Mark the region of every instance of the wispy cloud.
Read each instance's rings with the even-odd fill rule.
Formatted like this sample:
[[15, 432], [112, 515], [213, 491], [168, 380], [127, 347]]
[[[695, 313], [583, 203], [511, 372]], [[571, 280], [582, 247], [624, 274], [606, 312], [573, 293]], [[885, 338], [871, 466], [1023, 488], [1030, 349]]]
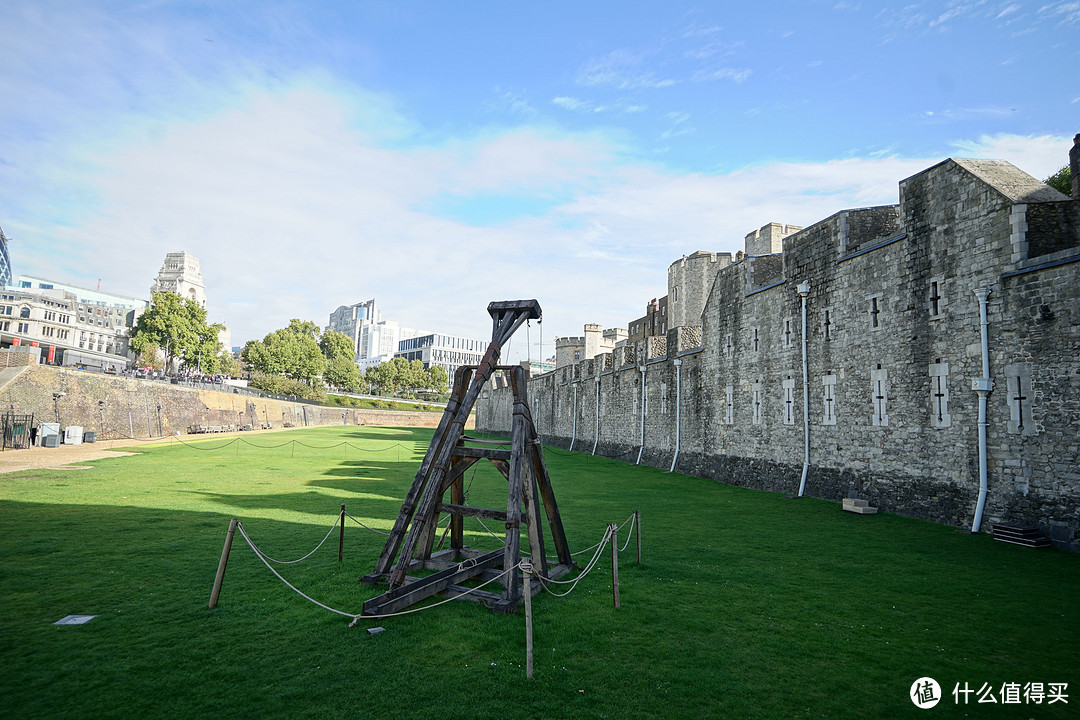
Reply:
[[525, 96], [517, 92], [496, 87], [494, 91], [494, 98], [489, 106], [493, 112], [503, 115], [509, 115], [519, 118], [533, 118], [538, 114], [538, 110], [531, 105]]
[[703, 70], [695, 73], [693, 79], [697, 82], [703, 82], [723, 80], [730, 80], [736, 83], [744, 82], [752, 73], [749, 69], [722, 68], [714, 70]]
[[611, 113], [623, 115], [641, 113], [648, 109], [646, 105], [640, 103], [625, 101], [616, 101], [612, 103], [598, 103], [567, 96], [560, 96], [552, 99], [552, 104], [566, 110], [597, 114], [604, 113]]
[[1022, 9], [1022, 6], [1016, 3], [1012, 3], [1002, 9], [994, 18], [1000, 20], [1015, 14]]
[[579, 70], [576, 80], [582, 86], [606, 86], [622, 90], [633, 89], [669, 87], [678, 83], [676, 79], [659, 75], [647, 67], [645, 54], [624, 50], [617, 50], [589, 61]]
[[1039, 8], [1038, 15], [1055, 19], [1061, 24], [1071, 25], [1076, 24], [1080, 24], [1080, 2], [1058, 2], [1045, 5]]
[[1017, 111], [1013, 108], [989, 106], [976, 108], [948, 108], [941, 110], [928, 110], [923, 112], [921, 117], [926, 120], [945, 122], [966, 121], [981, 119], [1002, 118], [1010, 116]]

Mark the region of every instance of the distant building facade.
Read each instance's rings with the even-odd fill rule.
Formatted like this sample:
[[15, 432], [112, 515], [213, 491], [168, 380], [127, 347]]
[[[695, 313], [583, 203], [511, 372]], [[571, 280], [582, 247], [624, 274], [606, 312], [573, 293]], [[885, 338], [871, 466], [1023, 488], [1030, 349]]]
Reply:
[[665, 335], [668, 328], [668, 295], [658, 299], [654, 298], [647, 305], [645, 315], [629, 323], [627, 330], [627, 337], [630, 342], [635, 342], [648, 337]]
[[362, 369], [383, 363], [393, 358], [398, 350], [399, 341], [418, 336], [417, 331], [399, 326], [396, 322], [382, 319], [382, 314], [374, 298], [364, 302], [340, 306], [330, 314], [329, 322], [324, 331], [334, 331], [347, 335], [352, 341], [355, 355], [354, 360]]
[[11, 283], [12, 279], [12, 272], [8, 247], [9, 240], [3, 232], [2, 228], [0, 228], [0, 286], [5, 287]]
[[128, 366], [128, 330], [149, 304], [146, 300], [118, 295], [28, 276], [19, 276], [0, 293], [0, 347], [27, 346], [40, 348], [39, 359], [43, 363], [72, 366], [78, 365], [119, 370]]
[[490, 342], [473, 339], [433, 333], [428, 333], [399, 341], [398, 350], [394, 357], [401, 357], [409, 361], [420, 360], [426, 369], [437, 364], [447, 371], [452, 387], [456, 370], [463, 365], [479, 365]]
[[357, 360], [363, 353], [362, 335], [365, 326], [378, 322], [380, 314], [373, 299], [364, 302], [340, 306], [329, 315], [329, 324], [325, 327], [324, 332], [332, 331], [342, 333], [351, 339]]
[[151, 293], [164, 292], [170, 292], [197, 303], [204, 308], [206, 304], [206, 294], [201, 273], [200, 264], [198, 259], [186, 252], [168, 253], [155, 281], [151, 287]]
[[627, 342], [627, 331], [622, 328], [615, 328], [603, 330], [599, 324], [585, 324], [584, 329], [584, 335], [556, 338], [555, 343], [556, 347], [555, 368], [559, 368], [592, 358], [601, 353], [610, 352], [617, 346]]

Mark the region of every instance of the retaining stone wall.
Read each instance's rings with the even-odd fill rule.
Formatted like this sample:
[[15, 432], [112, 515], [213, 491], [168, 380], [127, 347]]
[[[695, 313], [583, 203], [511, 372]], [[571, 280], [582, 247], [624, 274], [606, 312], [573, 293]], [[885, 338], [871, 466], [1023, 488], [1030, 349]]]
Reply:
[[221, 391], [197, 389], [160, 382], [38, 365], [19, 376], [0, 391], [0, 409], [35, 415], [35, 422], [52, 422], [55, 416], [52, 393], [65, 392], [57, 403], [62, 426], [77, 425], [97, 432], [98, 439], [158, 437], [164, 435], [186, 434], [192, 425], [251, 425], [256, 428], [268, 423], [277, 429], [290, 422], [295, 426], [360, 425], [436, 427], [441, 416], [437, 413], [352, 409], [312, 405]]

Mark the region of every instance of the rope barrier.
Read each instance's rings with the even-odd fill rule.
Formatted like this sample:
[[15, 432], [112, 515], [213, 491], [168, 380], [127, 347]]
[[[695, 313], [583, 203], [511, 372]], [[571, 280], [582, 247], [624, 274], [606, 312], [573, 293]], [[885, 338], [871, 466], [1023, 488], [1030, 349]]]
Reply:
[[363, 528], [375, 533], [385, 536], [389, 536], [390, 533], [382, 531], [377, 530], [368, 526], [359, 520], [354, 517], [346, 511], [345, 516], [351, 519]]
[[338, 522], [341, 518], [341, 513], [339, 512], [326, 535], [320, 543], [310, 552], [297, 560], [289, 561], [284, 561], [276, 560], [257, 548], [256, 552], [270, 561], [280, 565], [287, 565], [296, 564], [305, 560], [318, 551], [338, 526]]
[[185, 446], [194, 449], [202, 451], [210, 451], [219, 450], [233, 445], [239, 442], [240, 438], [235, 437], [225, 441], [223, 444], [215, 447], [206, 447], [182, 440], [177, 436], [175, 436], [175, 440]]
[[296, 593], [310, 602], [328, 611], [354, 619], [348, 627], [353, 627], [361, 620], [377, 620], [401, 616], [429, 610], [477, 591], [489, 584], [497, 581], [510, 572], [519, 568], [520, 563], [502, 572], [481, 584], [458, 595], [430, 605], [394, 613], [375, 615], [366, 615], [348, 612], [337, 609], [318, 601], [304, 593], [290, 583], [267, 561], [267, 557], [259, 550], [247, 534], [241, 523], [237, 521], [237, 529], [256, 555], [277, 578]]
[[[342, 517], [348, 517], [364, 528], [383, 535], [389, 534], [369, 527], [342, 509], [321, 542], [308, 554], [294, 561], [282, 561], [272, 558], [261, 550], [250, 537], [241, 523], [237, 520], [236, 528], [260, 561], [284, 584], [307, 601], [330, 612], [353, 619], [348, 627], [353, 627], [361, 620], [381, 620], [430, 610], [478, 591], [490, 584], [498, 581], [512, 571], [520, 569], [525, 561], [520, 562], [476, 586], [444, 600], [417, 608], [391, 613], [368, 615], [346, 612], [322, 603], [301, 591], [282, 576], [270, 563], [282, 565], [296, 564], [308, 558], [321, 548], [333, 533]], [[612, 526], [608, 525], [600, 542], [573, 555], [579, 554], [595, 548], [594, 555], [580, 574], [572, 580], [557, 580], [545, 577], [539, 574], [535, 575], [544, 590], [554, 597], [565, 597], [575, 590], [578, 583], [594, 570], [603, 552], [603, 547], [612, 538]], [[628, 519], [616, 527], [616, 531], [630, 523], [630, 530], [627, 534], [627, 541], [619, 552], [627, 550], [637, 514], [633, 512]], [[475, 559], [469, 558], [457, 564], [459, 571], [475, 566]], [[548, 585], [570, 585], [566, 592], [555, 592]]]
[[313, 445], [298, 441], [292, 440], [273, 445], [263, 445], [255, 443], [241, 437], [234, 437], [215, 447], [205, 447], [201, 443], [206, 441], [186, 441], [177, 436], [165, 436], [193, 449], [207, 451], [219, 450], [240, 443], [259, 449], [278, 449], [290, 445], [298, 445], [307, 449], [320, 450], [327, 450], [339, 448], [345, 446], [363, 452], [378, 453], [396, 449], [403, 449], [411, 453], [414, 449], [399, 443], [395, 443], [387, 447], [376, 449], [372, 449], [356, 445], [347, 441], [325, 446]]
[[[555, 597], [564, 597], [568, 595], [575, 589], [577, 584], [595, 568], [603, 552], [603, 546], [611, 538], [610, 527], [605, 530], [604, 536], [601, 541], [597, 543], [596, 550], [593, 557], [583, 571], [574, 580], [563, 581], [546, 578], [538, 574], [536, 575], [545, 591]], [[547, 586], [548, 583], [557, 584], [569, 584], [571, 587], [563, 593], [556, 593]]]

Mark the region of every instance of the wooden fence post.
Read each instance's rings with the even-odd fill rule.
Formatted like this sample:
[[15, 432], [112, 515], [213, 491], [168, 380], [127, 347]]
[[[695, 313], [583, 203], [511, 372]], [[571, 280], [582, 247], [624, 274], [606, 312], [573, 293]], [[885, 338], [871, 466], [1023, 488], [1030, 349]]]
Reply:
[[613, 595], [613, 600], [615, 609], [620, 609], [618, 569], [618, 543], [617, 538], [618, 528], [617, 524], [612, 523], [611, 528], [612, 569]]
[[342, 562], [343, 554], [344, 531], [345, 527], [345, 504], [341, 504], [340, 523], [339, 546], [339, 562]]
[[533, 678], [533, 631], [531, 578], [532, 566], [530, 562], [522, 562], [521, 567], [523, 578], [523, 583], [526, 623], [526, 672], [528, 680]]
[[234, 535], [238, 522], [234, 516], [230, 522], [225, 541], [209, 603], [209, 609], [214, 609], [217, 604], [229, 556]]
[[637, 546], [637, 564], [641, 564], [641, 517], [640, 510], [635, 510], [635, 522]]

